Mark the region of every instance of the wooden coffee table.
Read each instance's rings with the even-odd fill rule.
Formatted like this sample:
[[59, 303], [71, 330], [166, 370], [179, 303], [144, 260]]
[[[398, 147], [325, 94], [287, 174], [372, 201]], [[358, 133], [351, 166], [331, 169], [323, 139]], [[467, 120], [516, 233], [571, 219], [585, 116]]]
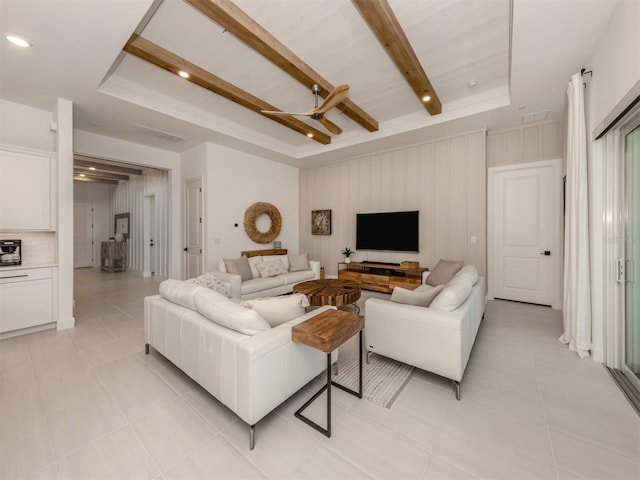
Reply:
[[360, 287], [357, 283], [345, 280], [337, 279], [316, 279], [294, 285], [293, 289], [293, 293], [302, 293], [306, 295], [311, 306], [321, 306], [326, 305], [338, 306], [354, 305], [357, 314], [360, 310], [356, 303], [361, 295], [361, 291]]
[[[291, 333], [293, 341], [327, 353], [326, 384], [301, 407], [295, 412], [295, 416], [328, 437], [331, 437], [331, 389], [332, 385], [341, 389], [361, 399], [363, 392], [363, 376], [362, 372], [364, 316], [344, 311], [330, 309], [292, 327]], [[359, 332], [359, 391], [355, 391], [331, 380], [331, 353]], [[327, 427], [324, 428], [303, 415], [303, 411], [325, 391], [327, 392]]]

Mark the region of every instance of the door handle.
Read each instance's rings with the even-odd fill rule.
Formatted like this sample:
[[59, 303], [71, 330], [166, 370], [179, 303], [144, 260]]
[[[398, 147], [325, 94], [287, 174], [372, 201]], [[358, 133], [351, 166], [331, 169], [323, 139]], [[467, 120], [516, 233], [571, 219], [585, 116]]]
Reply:
[[183, 250], [186, 252], [188, 252], [188, 247], [185, 247]]
[[543, 251], [545, 252], [540, 252], [540, 255], [550, 256], [551, 255], [551, 251], [547, 250]]

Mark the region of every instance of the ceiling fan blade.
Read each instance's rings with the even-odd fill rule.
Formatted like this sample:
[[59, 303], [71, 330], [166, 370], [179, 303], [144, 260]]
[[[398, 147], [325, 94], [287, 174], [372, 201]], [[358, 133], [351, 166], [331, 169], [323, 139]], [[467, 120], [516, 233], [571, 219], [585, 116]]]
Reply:
[[323, 114], [327, 112], [327, 111], [341, 102], [345, 99], [349, 92], [349, 85], [345, 84], [341, 84], [334, 88], [328, 95], [322, 105], [315, 109], [314, 108], [315, 113]]
[[261, 113], [266, 115], [279, 116], [289, 116], [293, 115], [298, 116], [309, 116], [313, 115], [314, 111], [300, 112], [293, 112], [273, 111], [261, 110]]
[[342, 129], [337, 125], [326, 118], [326, 117], [322, 116], [320, 118], [316, 118], [326, 129], [333, 133], [337, 135], [342, 133]]

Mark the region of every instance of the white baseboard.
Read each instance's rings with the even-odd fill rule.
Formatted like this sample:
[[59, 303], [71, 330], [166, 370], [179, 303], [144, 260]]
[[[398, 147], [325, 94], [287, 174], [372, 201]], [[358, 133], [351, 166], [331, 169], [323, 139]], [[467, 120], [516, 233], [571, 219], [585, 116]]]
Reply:
[[604, 354], [603, 349], [599, 348], [597, 349], [592, 349], [591, 352], [592, 357], [594, 362], [604, 363]]
[[75, 327], [75, 320], [74, 316], [66, 319], [59, 319], [57, 322], [57, 330], [62, 330]]
[[151, 277], [152, 275], [153, 274], [149, 271], [144, 271], [142, 275], [144, 277]]

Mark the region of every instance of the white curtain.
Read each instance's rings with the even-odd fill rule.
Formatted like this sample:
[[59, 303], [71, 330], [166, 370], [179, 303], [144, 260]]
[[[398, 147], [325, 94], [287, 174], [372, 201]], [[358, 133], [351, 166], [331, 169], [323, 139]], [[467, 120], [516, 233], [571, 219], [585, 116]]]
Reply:
[[580, 74], [574, 74], [567, 89], [568, 103], [567, 158], [565, 225], [565, 239], [563, 315], [564, 332], [559, 340], [568, 345], [571, 350], [576, 351], [581, 358], [588, 357], [591, 346], [591, 297], [590, 284], [588, 205], [587, 147], [586, 126], [584, 111], [584, 88]]

